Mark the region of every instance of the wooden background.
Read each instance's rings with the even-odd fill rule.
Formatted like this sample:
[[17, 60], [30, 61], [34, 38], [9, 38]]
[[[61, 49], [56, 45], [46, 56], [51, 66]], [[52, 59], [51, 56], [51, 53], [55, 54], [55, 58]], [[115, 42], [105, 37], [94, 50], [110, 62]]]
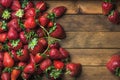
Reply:
[[[102, 0], [98, 1], [98, 0], [59, 0], [47, 0], [49, 1], [45, 1], [49, 4], [50, 8], [49, 11], [54, 7], [62, 5], [67, 7], [68, 11], [67, 11], [66, 15], [59, 19], [58, 22], [63, 25], [64, 28], [67, 33], [67, 38], [61, 42], [61, 45], [69, 51], [72, 57], [72, 61], [75, 62], [81, 63], [83, 66], [83, 71], [81, 75], [77, 80], [119, 80], [119, 78], [111, 74], [105, 67], [106, 63], [113, 54], [118, 53], [120, 52], [120, 25], [114, 25], [110, 23], [107, 19], [107, 17], [102, 15], [101, 12], [102, 14], [101, 6]], [[65, 80], [72, 80], [74, 79], [70, 77], [66, 77]], [[117, 3], [118, 9], [120, 12], [120, 2]]]

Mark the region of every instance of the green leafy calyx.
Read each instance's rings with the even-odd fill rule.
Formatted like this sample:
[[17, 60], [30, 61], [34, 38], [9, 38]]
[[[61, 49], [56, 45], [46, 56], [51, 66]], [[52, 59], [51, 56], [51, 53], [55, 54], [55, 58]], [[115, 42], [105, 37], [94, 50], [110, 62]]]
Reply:
[[23, 0], [22, 4], [22, 8], [25, 8], [27, 6], [28, 2], [28, 0]]
[[20, 18], [22, 18], [24, 14], [24, 10], [20, 9], [15, 13], [17, 14], [14, 14]]
[[11, 41], [11, 45], [14, 47], [16, 47], [20, 41], [19, 39], [17, 40], [13, 40]]
[[38, 43], [38, 39], [36, 38], [35, 38], [31, 40], [28, 45], [28, 48], [33, 50], [37, 43]]
[[17, 51], [17, 55], [20, 56], [22, 56], [22, 50], [21, 49]]
[[55, 31], [56, 27], [57, 29], [56, 23], [54, 23], [54, 26], [50, 28], [49, 33], [53, 33], [51, 32]]
[[11, 16], [9, 11], [8, 10], [4, 10], [3, 15], [2, 13], [2, 18], [5, 19], [9, 19]]

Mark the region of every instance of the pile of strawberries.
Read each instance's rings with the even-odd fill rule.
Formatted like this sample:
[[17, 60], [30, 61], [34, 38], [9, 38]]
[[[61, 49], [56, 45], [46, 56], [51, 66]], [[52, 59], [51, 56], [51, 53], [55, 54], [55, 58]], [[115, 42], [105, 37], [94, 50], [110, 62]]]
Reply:
[[62, 80], [63, 76], [66, 74], [68, 74], [73, 77], [77, 77], [80, 74], [81, 70], [81, 64], [77, 63], [70, 63], [70, 56], [68, 51], [63, 48], [59, 45], [59, 41], [60, 41], [66, 37], [65, 31], [59, 23], [56, 23], [56, 19], [60, 18], [66, 11], [66, 9], [64, 6], [60, 6], [55, 8], [49, 13], [45, 12], [48, 8], [46, 3], [42, 1], [39, 1], [35, 3], [32, 2], [27, 0], [23, 0], [21, 3], [20, 0], [0, 0], [0, 42], [1, 46], [0, 57], [0, 80], [41, 80], [44, 75], [50, 80]]
[[104, 2], [102, 2], [102, 9], [103, 15], [106, 15], [107, 16], [109, 21], [114, 24], [119, 24], [120, 22], [120, 15], [116, 7], [116, 2], [113, 0], [104, 0]]

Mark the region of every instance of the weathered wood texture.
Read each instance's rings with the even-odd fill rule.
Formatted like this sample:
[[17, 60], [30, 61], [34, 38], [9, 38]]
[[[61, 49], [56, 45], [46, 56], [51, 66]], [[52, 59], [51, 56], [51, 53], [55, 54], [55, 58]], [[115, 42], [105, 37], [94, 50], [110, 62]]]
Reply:
[[67, 34], [67, 38], [62, 41], [61, 43], [64, 48], [90, 48], [94, 49], [98, 48], [96, 49], [100, 48], [98, 49], [103, 48], [101, 49], [106, 48], [110, 48], [108, 49], [115, 48], [113, 49], [118, 48], [120, 48], [120, 32], [68, 32]]
[[[53, 0], [46, 0], [47, 4], [48, 2], [50, 7], [52, 7], [47, 11], [51, 11], [51, 9], [57, 6], [61, 6], [59, 5], [67, 7], [68, 10], [66, 14], [102, 14], [101, 3], [102, 5], [102, 0], [57, 0], [59, 1]], [[120, 11], [120, 5], [119, 7], [120, 3], [120, 2], [117, 2], [117, 6], [119, 11]]]
[[65, 31], [70, 32], [113, 32], [120, 31], [120, 25], [115, 25], [111, 23], [108, 21], [106, 16], [100, 15], [66, 15], [56, 21], [59, 23], [64, 27]]

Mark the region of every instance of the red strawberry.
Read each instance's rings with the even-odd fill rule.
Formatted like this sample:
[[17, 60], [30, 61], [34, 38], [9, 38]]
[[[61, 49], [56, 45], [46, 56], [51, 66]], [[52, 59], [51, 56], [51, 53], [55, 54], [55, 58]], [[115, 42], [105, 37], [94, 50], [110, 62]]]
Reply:
[[10, 7], [13, 0], [0, 0], [0, 3], [2, 6], [7, 8]]
[[26, 65], [26, 63], [24, 62], [19, 62], [18, 65], [18, 67], [25, 67]]
[[54, 26], [54, 22], [50, 21], [48, 25], [48, 28], [50, 28]]
[[11, 9], [14, 11], [16, 11], [22, 8], [21, 7], [19, 0], [13, 0], [13, 4], [12, 2]]
[[25, 33], [24, 31], [22, 32], [20, 32], [20, 40], [23, 41], [21, 42], [25, 44], [29, 42], [28, 41]]
[[25, 13], [25, 18], [34, 17], [36, 16], [35, 8], [32, 8], [28, 9]]
[[56, 16], [57, 18], [62, 16], [66, 11], [67, 10], [66, 7], [62, 6], [60, 6], [55, 8], [51, 11], [55, 14], [55, 18]]
[[22, 74], [22, 78], [25, 80], [29, 80], [29, 79], [31, 75], [32, 74], [28, 74], [23, 72]]
[[14, 63], [14, 61], [8, 52], [5, 52], [4, 54], [3, 63], [4, 67], [13, 67]]
[[59, 48], [59, 50], [63, 57], [62, 58], [64, 59], [69, 57], [69, 52], [63, 48]]
[[120, 65], [120, 55], [113, 55], [107, 63], [106, 66], [109, 71], [117, 75], [118, 77], [119, 75], [120, 71], [119, 73]]
[[[0, 61], [0, 70], [2, 70], [4, 67], [3, 63], [4, 62]], [[0, 76], [1, 74], [1, 73], [0, 71]]]
[[0, 42], [5, 42], [7, 39], [7, 33], [1, 33], [0, 36]]
[[23, 61], [27, 61], [29, 58], [28, 50], [26, 49], [20, 49], [22, 50], [18, 50], [16, 54], [17, 54], [17, 56], [18, 60]]
[[52, 65], [52, 61], [49, 59], [45, 59], [40, 65], [40, 69], [44, 71], [49, 67]]
[[57, 69], [63, 69], [64, 67], [64, 63], [61, 61], [55, 60], [54, 63], [54, 67]]
[[4, 54], [4, 52], [0, 52], [0, 62], [4, 61], [3, 60]]
[[55, 24], [57, 25], [53, 27], [56, 27], [51, 29], [53, 30], [49, 32], [52, 34], [49, 34], [53, 37], [57, 38], [62, 39], [66, 37], [65, 31], [64, 30], [60, 24]]
[[62, 57], [62, 56], [58, 49], [53, 48], [51, 49], [50, 49], [49, 53], [49, 57], [52, 59], [61, 59]]
[[37, 33], [40, 38], [45, 36], [45, 33], [43, 29], [41, 28], [40, 27], [37, 31]]
[[19, 32], [21, 31], [21, 29], [19, 25], [18, 19], [16, 17], [14, 20], [13, 18], [10, 22], [9, 21], [7, 25], [9, 29], [12, 28], [13, 28]]
[[7, 29], [7, 23], [5, 21], [1, 21], [3, 22], [0, 22], [0, 33], [5, 32]]
[[21, 71], [18, 69], [13, 69], [11, 73], [11, 80], [17, 80], [20, 75]]
[[119, 13], [116, 9], [115, 11], [111, 11], [110, 15], [108, 17], [109, 21], [113, 23], [114, 24], [118, 24], [120, 21]]
[[38, 42], [39, 45], [39, 43], [43, 45], [43, 46], [45, 49], [48, 45], [48, 43], [46, 39], [44, 38], [40, 38]]
[[12, 41], [8, 42], [8, 45], [10, 49], [17, 50], [21, 49], [22, 45], [22, 42], [19, 40], [10, 40]]
[[114, 7], [112, 3], [110, 2], [102, 2], [102, 12], [104, 15], [108, 15], [113, 8]]
[[26, 66], [23, 71], [25, 73], [29, 74], [33, 74], [35, 71], [35, 64], [34, 63], [30, 63], [27, 65]]
[[0, 19], [2, 17], [3, 11], [3, 9], [0, 5]]
[[10, 77], [10, 73], [6, 72], [3, 72], [1, 76], [1, 80], [11, 80]]
[[41, 26], [46, 27], [48, 24], [50, 20], [46, 17], [40, 16], [39, 18], [39, 22]]
[[81, 64], [72, 63], [68, 63], [66, 66], [66, 69], [72, 77], [76, 77], [77, 76], [81, 73], [81, 68], [82, 70]]
[[36, 3], [36, 9], [41, 11], [45, 11], [47, 8], [47, 6], [45, 2], [41, 1], [40, 1]]
[[32, 41], [30, 41], [28, 47], [30, 51], [33, 55], [36, 55], [38, 53], [42, 53], [44, 50], [44, 48], [42, 44], [43, 43], [39, 43], [38, 45], [38, 40], [39, 39], [36, 38], [32, 39]]
[[9, 40], [13, 40], [18, 39], [18, 33], [14, 28], [10, 28], [8, 32], [8, 38]]
[[59, 49], [60, 48], [60, 44], [57, 42], [54, 43], [49, 45], [50, 49], [54, 48]]
[[37, 63], [41, 62], [44, 58], [41, 54], [37, 53], [39, 54], [36, 54], [34, 58], [36, 63]]
[[30, 61], [28, 62], [35, 64], [35, 59], [33, 55], [31, 53], [30, 56]]
[[18, 11], [14, 11], [12, 12], [11, 13], [11, 18], [13, 19], [18, 18], [20, 17], [16, 16], [16, 12]]
[[23, 6], [25, 11], [29, 9], [34, 7], [34, 6], [33, 2], [29, 1], [28, 3], [27, 1], [27, 5]]
[[30, 17], [26, 19], [24, 23], [25, 28], [30, 29], [32, 29], [36, 27], [35, 17], [34, 19], [34, 17]]
[[17, 63], [18, 59], [17, 56], [16, 51], [12, 50], [11, 53], [13, 57], [14, 61], [16, 61]]

